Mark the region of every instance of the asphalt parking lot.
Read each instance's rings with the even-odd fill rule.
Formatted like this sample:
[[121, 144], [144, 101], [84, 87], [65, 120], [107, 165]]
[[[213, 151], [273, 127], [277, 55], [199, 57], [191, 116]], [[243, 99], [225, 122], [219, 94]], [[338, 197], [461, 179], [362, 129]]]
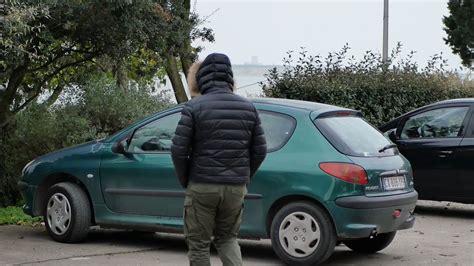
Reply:
[[[0, 226], [0, 265], [187, 265], [186, 248], [182, 236], [166, 234], [151, 234], [109, 230], [94, 229], [85, 243], [77, 244], [62, 244], [51, 241], [42, 227], [10, 226]], [[474, 265], [474, 205], [456, 204], [457, 203], [420, 201], [416, 210], [417, 216], [417, 221], [414, 228], [398, 232], [395, 241], [387, 248], [377, 254], [365, 255], [355, 253], [343, 245], [338, 246], [326, 265]], [[244, 265], [283, 265], [273, 253], [269, 240], [253, 241], [246, 240], [241, 242], [244, 261]], [[213, 252], [213, 265], [221, 265], [217, 255]]]

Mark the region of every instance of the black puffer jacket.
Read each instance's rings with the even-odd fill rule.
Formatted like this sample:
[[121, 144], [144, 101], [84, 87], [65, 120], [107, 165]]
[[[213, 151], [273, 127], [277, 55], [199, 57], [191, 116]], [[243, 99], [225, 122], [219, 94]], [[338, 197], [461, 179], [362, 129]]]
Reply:
[[233, 93], [233, 75], [228, 57], [222, 54], [210, 54], [202, 63], [196, 75], [201, 95], [187, 102], [184, 106], [181, 119], [176, 130], [171, 148], [171, 152], [177, 175], [182, 185], [186, 187], [189, 181], [198, 183], [243, 184], [248, 183], [266, 156], [266, 142], [257, 111], [253, 104], [247, 100]]

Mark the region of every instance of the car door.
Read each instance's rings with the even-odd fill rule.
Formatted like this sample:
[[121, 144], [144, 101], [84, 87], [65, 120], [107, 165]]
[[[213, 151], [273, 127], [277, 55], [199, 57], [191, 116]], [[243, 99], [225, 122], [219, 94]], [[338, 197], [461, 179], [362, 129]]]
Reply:
[[457, 186], [453, 186], [452, 190], [452, 194], [456, 196], [459, 201], [463, 201], [471, 203], [474, 203], [474, 166], [473, 162], [474, 154], [474, 107], [471, 107], [470, 117], [469, 122], [466, 133], [460, 145], [458, 150], [458, 154], [456, 163], [460, 173], [456, 177], [455, 184], [459, 184]]
[[452, 196], [453, 191], [449, 187], [457, 185], [452, 181], [458, 175], [457, 160], [460, 145], [466, 130], [467, 119], [466, 119], [469, 109], [469, 105], [456, 106], [434, 107], [414, 114], [402, 120], [397, 129], [397, 138], [396, 142], [401, 152], [410, 162], [413, 168], [415, 187], [420, 194], [420, 198], [429, 199], [437, 199]]
[[180, 112], [178, 111], [159, 118], [137, 128], [129, 139], [127, 151], [123, 154], [110, 151], [103, 155], [100, 171], [102, 191], [108, 208], [115, 212], [121, 213], [173, 217], [181, 217], [184, 198], [184, 192], [179, 183], [176, 176], [170, 153], [170, 145], [180, 118]]

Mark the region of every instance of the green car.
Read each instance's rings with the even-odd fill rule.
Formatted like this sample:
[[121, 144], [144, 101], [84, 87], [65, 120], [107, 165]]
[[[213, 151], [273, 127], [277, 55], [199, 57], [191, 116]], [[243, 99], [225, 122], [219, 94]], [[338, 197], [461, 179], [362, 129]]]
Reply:
[[[413, 187], [412, 171], [409, 163], [380, 132], [365, 121], [359, 112], [334, 106], [310, 102], [280, 99], [261, 98], [252, 100], [259, 111], [267, 141], [268, 156], [248, 186], [243, 221], [240, 233], [241, 238], [262, 239], [271, 238], [274, 252], [287, 264], [311, 264], [324, 262], [332, 254], [336, 243], [342, 242], [356, 252], [376, 252], [388, 246], [394, 238], [396, 231], [413, 227], [415, 219], [414, 210], [418, 196]], [[47, 230], [52, 239], [61, 242], [77, 242], [85, 239], [92, 224], [107, 228], [118, 228], [148, 231], [182, 232], [184, 191], [179, 185], [170, 156], [170, 144], [180, 117], [181, 105], [153, 115], [107, 138], [64, 149], [40, 157], [25, 165], [19, 185], [26, 202], [24, 212], [32, 216], [43, 216]]]

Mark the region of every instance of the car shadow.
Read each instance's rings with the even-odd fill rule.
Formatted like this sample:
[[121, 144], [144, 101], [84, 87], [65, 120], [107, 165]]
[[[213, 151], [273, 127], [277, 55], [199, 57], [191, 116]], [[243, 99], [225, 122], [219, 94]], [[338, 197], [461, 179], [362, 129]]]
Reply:
[[[148, 233], [110, 229], [102, 229], [93, 227], [86, 240], [81, 245], [102, 246], [116, 246], [122, 248], [134, 250], [142, 250], [146, 251], [150, 250], [175, 252], [183, 256], [187, 256], [187, 248], [183, 236], [178, 234], [154, 233]], [[239, 240], [244, 260], [249, 259], [256, 262], [248, 265], [284, 265], [274, 253], [269, 240]], [[381, 252], [374, 254], [364, 254], [353, 252], [343, 244], [336, 247], [332, 256], [322, 265], [359, 265], [361, 260], [373, 259], [375, 264], [378, 261], [396, 260], [401, 258], [394, 257], [388, 253]], [[37, 227], [33, 230], [27, 230], [21, 234], [28, 239], [32, 238], [43, 241], [52, 241], [48, 236], [44, 228]], [[210, 252], [215, 255], [218, 254], [213, 247]], [[64, 244], [57, 243], [59, 246]]]
[[[384, 253], [384, 251], [380, 251], [379, 253], [370, 254], [358, 253], [354, 252], [345, 246], [341, 245], [336, 247], [334, 252], [332, 255], [323, 265], [363, 265], [361, 264], [367, 265], [378, 264], [383, 261], [390, 261], [401, 260], [401, 257], [393, 256], [388, 253]], [[373, 260], [373, 262], [367, 262], [367, 260]], [[362, 264], [360, 261], [364, 261]]]
[[469, 219], [474, 219], [474, 204], [465, 204], [450, 202], [441, 202], [420, 200], [417, 204], [415, 211], [416, 214], [423, 215], [435, 216], [446, 217]]
[[[152, 233], [128, 231], [101, 229], [95, 229], [90, 232], [86, 240], [86, 244], [113, 245], [127, 247], [132, 247], [135, 249], [146, 249], [161, 250], [169, 252], [182, 253], [183, 256], [187, 256], [187, 247], [183, 235], [162, 233]], [[280, 262], [274, 253], [269, 242], [268, 241], [239, 240], [244, 258], [260, 261], [265, 264], [270, 263], [273, 265], [279, 265]], [[213, 246], [211, 250], [212, 255], [217, 255], [217, 252]]]
[[[91, 232], [86, 241], [87, 243], [120, 245], [127, 246], [132, 246], [135, 248], [146, 248], [170, 251], [180, 253], [185, 257], [187, 254], [187, 247], [183, 236], [178, 234], [146, 233], [130, 231], [108, 230], [98, 229]], [[272, 247], [269, 240], [239, 240], [244, 259], [251, 259], [255, 261], [259, 261], [266, 265], [284, 265], [273, 251]], [[385, 259], [389, 258], [392, 260], [399, 259], [383, 252], [374, 254], [363, 254], [354, 252], [342, 244], [336, 247], [332, 256], [322, 265], [340, 265], [357, 264], [362, 259], [374, 259], [374, 264], [376, 259]], [[217, 255], [215, 248], [211, 248], [211, 254]]]

